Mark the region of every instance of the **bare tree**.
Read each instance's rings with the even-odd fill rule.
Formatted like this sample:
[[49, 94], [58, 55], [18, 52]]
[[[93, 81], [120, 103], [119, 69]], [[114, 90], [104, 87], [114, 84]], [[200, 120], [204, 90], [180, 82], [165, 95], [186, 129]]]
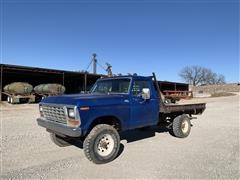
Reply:
[[225, 76], [221, 74], [219, 74], [217, 78], [217, 80], [216, 84], [225, 84], [226, 83]]
[[221, 84], [225, 83], [225, 78], [223, 75], [215, 73], [210, 69], [204, 67], [198, 66], [187, 66], [186, 68], [185, 66], [179, 74], [180, 77], [186, 82], [195, 86], [203, 84]]

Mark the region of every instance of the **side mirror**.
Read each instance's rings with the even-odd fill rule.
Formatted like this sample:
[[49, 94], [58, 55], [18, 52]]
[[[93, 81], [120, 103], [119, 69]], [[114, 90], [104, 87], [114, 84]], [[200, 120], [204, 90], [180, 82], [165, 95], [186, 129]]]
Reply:
[[143, 88], [142, 91], [142, 97], [145, 101], [146, 100], [150, 99], [150, 89], [148, 88]]

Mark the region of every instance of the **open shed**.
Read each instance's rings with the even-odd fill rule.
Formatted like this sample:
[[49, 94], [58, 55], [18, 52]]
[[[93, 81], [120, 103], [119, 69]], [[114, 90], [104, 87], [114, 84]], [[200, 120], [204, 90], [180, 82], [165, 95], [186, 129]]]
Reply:
[[101, 75], [97, 74], [92, 74], [80, 72], [69, 71], [52, 69], [32, 67], [14, 65], [4, 64], [0, 64], [0, 101], [2, 100], [6, 100], [6, 96], [2, 94], [3, 88], [4, 86], [13, 82], [26, 82], [30, 83], [33, 87], [40, 84], [47, 83], [58, 83], [64, 85], [66, 88], [66, 94], [74, 93], [78, 93], [82, 91], [86, 91], [90, 89], [90, 88]]

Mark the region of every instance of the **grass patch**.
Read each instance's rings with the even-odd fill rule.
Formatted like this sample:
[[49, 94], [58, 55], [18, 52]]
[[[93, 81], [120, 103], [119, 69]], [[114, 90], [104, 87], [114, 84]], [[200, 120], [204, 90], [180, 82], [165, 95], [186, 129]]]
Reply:
[[217, 97], [230, 96], [235, 96], [236, 94], [228, 92], [218, 92], [210, 95], [212, 96], [210, 97]]

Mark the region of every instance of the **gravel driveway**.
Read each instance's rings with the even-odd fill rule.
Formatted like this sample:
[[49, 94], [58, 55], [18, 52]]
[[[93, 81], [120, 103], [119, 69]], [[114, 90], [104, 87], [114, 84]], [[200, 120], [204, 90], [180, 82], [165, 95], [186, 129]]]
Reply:
[[2, 179], [82, 179], [86, 178], [93, 179], [123, 179], [127, 178], [136, 179], [154, 179], [185, 178], [189, 179], [202, 178], [224, 178], [239, 179], [239, 108], [239, 95], [235, 96], [203, 99], [200, 100], [207, 102], [207, 108], [204, 114], [192, 121], [193, 125], [191, 133], [189, 137], [185, 139], [181, 139], [173, 137], [162, 128], [153, 127], [145, 131], [136, 130], [128, 132], [122, 133], [121, 152], [116, 160], [110, 163], [102, 165], [96, 165], [90, 162], [85, 157], [81, 145], [76, 142], [75, 145], [62, 148], [58, 147], [51, 142], [48, 133], [42, 128], [37, 125], [36, 120], [38, 116], [38, 105], [34, 104], [10, 105], [5, 103], [1, 104], [1, 125], [2, 142], [1, 146], [2, 162]]

